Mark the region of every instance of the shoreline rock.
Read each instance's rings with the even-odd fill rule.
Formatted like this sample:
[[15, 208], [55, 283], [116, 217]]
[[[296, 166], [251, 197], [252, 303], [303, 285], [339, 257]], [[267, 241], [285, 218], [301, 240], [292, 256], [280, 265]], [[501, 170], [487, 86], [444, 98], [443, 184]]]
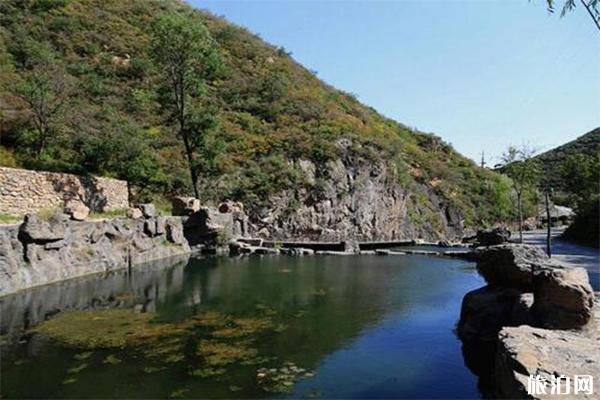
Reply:
[[[477, 251], [477, 269], [489, 285], [467, 293], [464, 297], [456, 333], [463, 342], [463, 350], [473, 372], [480, 377], [480, 385], [484, 387], [485, 396], [495, 398], [532, 398], [526, 391], [529, 375], [563, 374], [572, 378], [576, 375], [588, 374], [600, 376], [600, 324], [600, 308], [594, 304], [594, 296], [586, 270], [582, 268], [565, 266], [550, 260], [538, 247], [512, 244], [502, 244]], [[480, 350], [486, 354], [494, 354], [493, 359], [481, 360], [477, 355]], [[541, 396], [533, 398], [545, 399], [551, 397]]]
[[[495, 365], [496, 388], [500, 398], [522, 398], [549, 399], [560, 397], [556, 394], [551, 394], [550, 380], [560, 376], [570, 377], [569, 395], [574, 396], [574, 376], [588, 375], [596, 378], [600, 377], [600, 352], [598, 348], [600, 337], [596, 329], [596, 335], [588, 336], [581, 332], [542, 329], [525, 325], [517, 327], [508, 327], [500, 330]], [[546, 395], [530, 396], [527, 391], [529, 377], [537, 375], [548, 380]], [[596, 398], [597, 393], [590, 394], [580, 393], [575, 398], [588, 399]]]

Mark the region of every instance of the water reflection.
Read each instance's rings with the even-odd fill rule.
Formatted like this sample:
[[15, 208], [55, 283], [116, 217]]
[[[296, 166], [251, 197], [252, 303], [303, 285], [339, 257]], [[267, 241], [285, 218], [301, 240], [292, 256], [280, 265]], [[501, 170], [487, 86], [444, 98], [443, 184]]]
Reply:
[[[179, 260], [168, 266], [163, 262], [105, 276], [95, 276], [35, 289], [1, 299], [2, 333], [25, 341], [2, 347], [2, 395], [8, 397], [129, 397], [168, 397], [174, 393], [184, 397], [245, 398], [271, 396], [256, 379], [262, 368], [283, 370], [288, 365], [316, 373], [290, 385], [290, 396], [444, 398], [478, 396], [475, 377], [464, 367], [460, 344], [452, 332], [463, 294], [482, 284], [468, 262], [419, 256], [387, 257], [372, 256], [338, 257], [319, 256], [298, 258], [271, 256], [243, 258], [208, 257], [203, 259]], [[180, 360], [149, 372], [144, 350], [127, 349], [115, 350], [98, 349], [82, 364], [82, 349], [73, 349], [35, 333], [23, 335], [24, 330], [64, 310], [124, 308], [152, 314], [162, 321], [185, 324], [209, 312], [229, 318], [271, 318], [274, 329], [263, 335], [244, 339], [243, 347], [257, 353], [267, 364], [235, 363], [226, 365], [227, 374], [212, 377], [204, 376], [203, 361], [197, 350], [209, 339], [213, 345], [226, 342], [214, 343], [214, 334], [192, 326]], [[70, 378], [75, 368], [78, 378]], [[108, 360], [120, 360], [112, 366]]]

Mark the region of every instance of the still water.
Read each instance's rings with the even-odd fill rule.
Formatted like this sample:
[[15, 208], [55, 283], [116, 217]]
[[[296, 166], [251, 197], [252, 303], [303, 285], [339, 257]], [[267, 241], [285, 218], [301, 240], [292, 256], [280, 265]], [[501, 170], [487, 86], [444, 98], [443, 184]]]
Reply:
[[2, 340], [0, 389], [2, 398], [256, 398], [268, 397], [319, 398], [480, 398], [476, 377], [465, 367], [460, 344], [454, 333], [463, 294], [483, 285], [471, 262], [417, 255], [413, 256], [315, 256], [294, 258], [281, 256], [234, 258], [221, 257], [193, 258], [167, 266], [165, 262], [105, 276], [96, 276], [50, 285], [0, 299]]

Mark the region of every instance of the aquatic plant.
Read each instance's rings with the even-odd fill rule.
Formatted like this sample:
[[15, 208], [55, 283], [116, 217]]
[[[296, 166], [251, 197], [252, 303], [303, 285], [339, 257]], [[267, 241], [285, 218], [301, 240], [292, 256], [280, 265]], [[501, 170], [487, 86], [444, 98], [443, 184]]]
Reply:
[[79, 361], [87, 359], [94, 353], [90, 351], [86, 352], [79, 353], [74, 355], [74, 359], [79, 360], [81, 360]]
[[238, 318], [228, 322], [227, 326], [212, 333], [213, 337], [224, 338], [230, 338], [246, 336], [273, 329], [273, 324], [271, 320], [266, 318]]
[[115, 365], [121, 363], [121, 359], [117, 358], [115, 355], [111, 354], [110, 353], [103, 361], [103, 363], [106, 364]]
[[68, 370], [67, 373], [70, 374], [76, 374], [83, 370], [83, 369], [87, 368], [88, 365], [87, 362], [76, 367], [74, 367]]
[[178, 388], [180, 389], [176, 389], [169, 394], [168, 398], [172, 398], [175, 399], [179, 398], [183, 398], [186, 393], [189, 392], [189, 389], [185, 388]]
[[297, 366], [292, 362], [286, 362], [281, 368], [261, 368], [257, 370], [257, 384], [264, 391], [272, 393], [286, 393], [291, 391], [296, 381], [303, 378], [313, 376], [313, 373], [308, 371], [305, 369]]
[[248, 346], [247, 342], [226, 343], [213, 340], [202, 340], [198, 346], [197, 353], [209, 366], [222, 366], [247, 359], [255, 357], [258, 353], [257, 349]]
[[190, 324], [182, 323], [161, 323], [153, 322], [153, 315], [148, 313], [137, 313], [132, 310], [120, 309], [113, 309], [109, 310], [77, 311], [70, 311], [61, 313], [55, 317], [42, 323], [31, 330], [48, 336], [66, 345], [87, 349], [122, 347], [144, 344], [164, 337], [183, 334], [189, 329]]

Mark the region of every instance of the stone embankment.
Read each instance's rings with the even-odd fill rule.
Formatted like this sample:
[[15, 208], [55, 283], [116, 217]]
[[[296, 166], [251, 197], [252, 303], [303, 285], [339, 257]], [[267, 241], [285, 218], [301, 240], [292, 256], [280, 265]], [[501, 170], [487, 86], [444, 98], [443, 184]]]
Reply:
[[220, 211], [213, 208], [204, 207], [183, 216], [159, 216], [152, 204], [142, 204], [128, 211], [129, 217], [95, 221], [79, 221], [76, 215], [60, 213], [45, 221], [35, 214], [27, 214], [22, 224], [0, 228], [0, 296], [23, 289], [94, 273], [111, 271], [177, 255], [188, 254], [195, 250], [213, 250], [226, 247], [228, 240], [245, 235], [245, 217], [243, 211], [227, 210]]
[[79, 221], [69, 220], [61, 213], [47, 222], [32, 214], [28, 214], [21, 225], [0, 230], [0, 296], [26, 288], [63, 280], [92, 273], [110, 271], [153, 260], [190, 252], [190, 247], [184, 235], [182, 219], [177, 217], [165, 217], [150, 215], [137, 219], [120, 218], [102, 221]]
[[482, 346], [491, 345], [495, 347], [495, 360], [486, 360], [491, 364], [481, 370], [493, 378], [479, 375], [481, 379], [491, 381], [492, 397], [507, 398], [532, 398], [527, 392], [528, 377], [539, 375], [549, 383], [551, 379], [562, 375], [572, 378], [576, 375], [600, 376], [600, 355], [597, 350], [600, 342], [600, 320], [597, 307], [585, 268], [569, 267], [550, 260], [538, 247], [525, 245], [503, 244], [477, 250], [477, 269], [487, 282], [486, 286], [467, 293], [464, 298], [457, 332], [467, 349], [477, 349], [478, 343]]

